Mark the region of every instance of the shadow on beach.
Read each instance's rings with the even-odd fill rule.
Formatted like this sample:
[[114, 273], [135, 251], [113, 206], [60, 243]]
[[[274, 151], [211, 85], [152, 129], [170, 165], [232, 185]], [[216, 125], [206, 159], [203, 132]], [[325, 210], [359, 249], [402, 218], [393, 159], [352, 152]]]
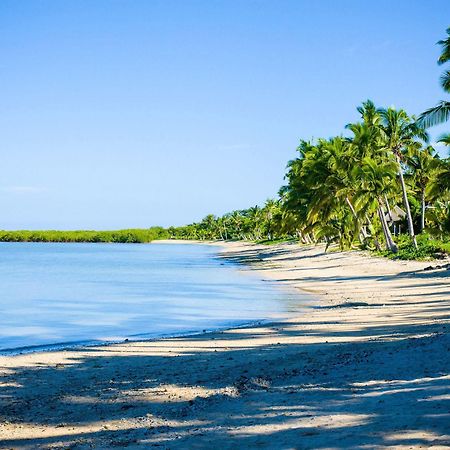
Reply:
[[[3, 448], [67, 446], [71, 448], [107, 448], [117, 446], [151, 445], [166, 448], [208, 448], [212, 442], [217, 448], [342, 448], [381, 445], [448, 445], [450, 411], [448, 354], [450, 341], [444, 325], [402, 326], [361, 329], [360, 334], [372, 340], [363, 342], [317, 343], [298, 345], [271, 344], [246, 347], [250, 334], [238, 330], [215, 334], [216, 347], [207, 351], [210, 336], [173, 339], [172, 346], [182, 350], [172, 357], [166, 341], [148, 346], [146, 342], [133, 344], [121, 355], [122, 346], [100, 348], [70, 352], [70, 359], [62, 364], [13, 369], [8, 375], [0, 391], [2, 422], [35, 426], [33, 439], [4, 439]], [[260, 332], [264, 339], [269, 334], [280, 339], [295, 332], [288, 323], [280, 323]], [[54, 436], [39, 438], [39, 427], [54, 427]], [[315, 337], [326, 338], [340, 334], [337, 330]], [[426, 358], [418, 361], [417, 352], [426, 352]], [[252, 339], [259, 339], [256, 328], [252, 333]], [[423, 337], [407, 339], [412, 333]]]

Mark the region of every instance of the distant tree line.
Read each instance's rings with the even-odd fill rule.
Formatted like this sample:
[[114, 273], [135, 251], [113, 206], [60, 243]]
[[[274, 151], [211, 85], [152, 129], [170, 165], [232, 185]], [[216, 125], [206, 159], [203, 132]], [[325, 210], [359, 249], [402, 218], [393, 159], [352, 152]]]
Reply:
[[146, 243], [160, 239], [166, 239], [170, 237], [169, 232], [162, 227], [153, 227], [148, 229], [128, 229], [112, 231], [98, 231], [88, 230], [66, 231], [49, 230], [41, 231], [22, 230], [16, 231], [0, 231], [0, 241], [5, 242], [80, 242], [103, 243]]

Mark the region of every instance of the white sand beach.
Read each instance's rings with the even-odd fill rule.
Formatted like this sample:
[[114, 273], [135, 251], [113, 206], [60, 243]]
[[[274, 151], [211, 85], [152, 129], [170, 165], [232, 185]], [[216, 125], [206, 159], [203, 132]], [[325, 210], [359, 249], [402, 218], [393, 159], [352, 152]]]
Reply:
[[449, 261], [418, 262], [392, 261], [355, 252], [324, 253], [324, 248], [284, 244], [265, 246], [242, 243], [230, 243], [223, 246], [222, 256], [242, 264], [242, 270], [258, 271], [263, 277], [293, 289], [299, 289], [317, 295], [317, 304], [307, 306], [303, 314], [275, 323], [187, 337], [60, 351], [0, 357], [0, 448], [60, 448], [83, 449], [96, 448], [231, 449], [252, 448], [285, 449], [396, 448], [450, 448], [450, 278]]

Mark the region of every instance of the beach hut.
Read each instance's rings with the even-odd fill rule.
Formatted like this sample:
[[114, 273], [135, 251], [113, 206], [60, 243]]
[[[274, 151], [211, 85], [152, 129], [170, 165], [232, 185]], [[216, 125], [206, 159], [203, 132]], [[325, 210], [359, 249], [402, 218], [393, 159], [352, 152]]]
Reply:
[[393, 208], [388, 211], [385, 215], [386, 220], [389, 226], [393, 226], [393, 231], [394, 235], [400, 233], [401, 231], [401, 225], [397, 222], [402, 222], [403, 220], [406, 216], [406, 212], [402, 210], [399, 206], [395, 205]]

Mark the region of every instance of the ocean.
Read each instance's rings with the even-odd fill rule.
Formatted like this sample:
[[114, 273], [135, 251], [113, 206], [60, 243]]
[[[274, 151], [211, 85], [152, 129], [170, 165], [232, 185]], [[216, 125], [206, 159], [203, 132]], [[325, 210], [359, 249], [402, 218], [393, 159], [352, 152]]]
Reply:
[[0, 243], [0, 352], [4, 353], [52, 349], [130, 340], [139, 340], [209, 331], [283, 317], [302, 305], [301, 296], [264, 281], [250, 271], [241, 271], [239, 266], [218, 257], [218, 247], [198, 244], [101, 244], [53, 243]]

